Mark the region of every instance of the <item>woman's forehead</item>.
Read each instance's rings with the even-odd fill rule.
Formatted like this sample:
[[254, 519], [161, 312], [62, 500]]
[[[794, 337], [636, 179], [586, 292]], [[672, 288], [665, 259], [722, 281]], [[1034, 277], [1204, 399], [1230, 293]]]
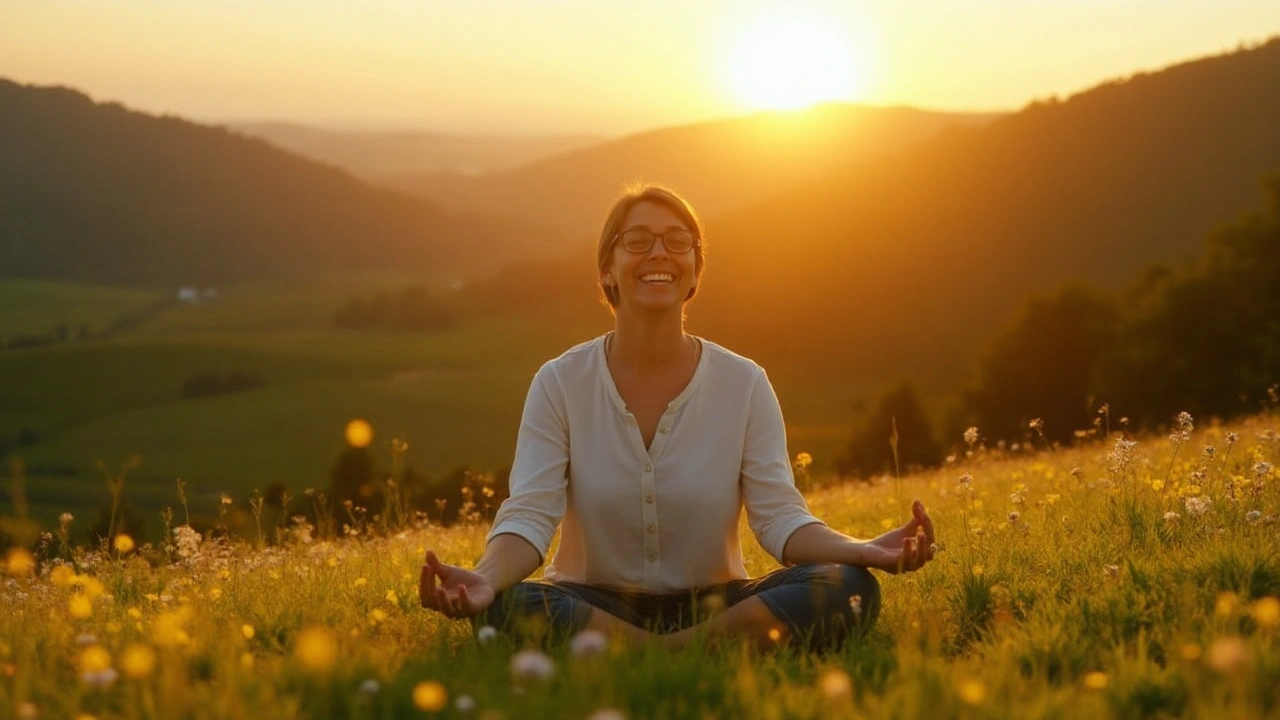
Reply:
[[622, 224], [623, 229], [642, 226], [652, 230], [675, 228], [690, 229], [679, 213], [665, 204], [648, 200], [643, 200], [634, 204], [628, 211]]

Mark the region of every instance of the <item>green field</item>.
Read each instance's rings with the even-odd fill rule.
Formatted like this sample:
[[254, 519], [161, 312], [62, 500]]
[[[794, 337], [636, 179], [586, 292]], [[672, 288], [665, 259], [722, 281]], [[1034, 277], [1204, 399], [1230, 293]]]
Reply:
[[[284, 533], [284, 545], [258, 547], [252, 536], [226, 545], [207, 539], [184, 556], [149, 545], [125, 553], [48, 550], [38, 569], [24, 550], [6, 556], [0, 601], [0, 717], [183, 718], [301, 717], [402, 718], [767, 718], [947, 720], [965, 718], [1265, 718], [1280, 714], [1280, 558], [1276, 520], [1280, 504], [1278, 414], [1195, 429], [1186, 443], [1148, 436], [1127, 447], [1119, 436], [1068, 451], [1003, 453], [980, 446], [944, 470], [871, 484], [840, 485], [808, 494], [811, 509], [834, 527], [867, 538], [903, 520], [911, 497], [924, 499], [936, 521], [941, 553], [919, 573], [880, 576], [885, 606], [874, 632], [834, 653], [816, 654], [785, 648], [758, 654], [738, 646], [668, 651], [654, 645], [626, 646], [614, 638], [600, 655], [577, 655], [563, 644], [543, 648], [507, 638], [479, 644], [465, 625], [419, 609], [415, 581], [425, 548], [464, 565], [478, 556], [486, 527], [419, 525], [334, 540]], [[512, 662], [519, 651], [545, 652], [554, 664], [545, 678], [531, 677]], [[747, 567], [755, 575], [777, 566], [747, 539]]]
[[[468, 318], [451, 329], [435, 332], [338, 331], [330, 328], [329, 317], [346, 299], [406, 284], [406, 279], [385, 277], [316, 281], [283, 287], [252, 286], [223, 289], [215, 301], [195, 306], [172, 303], [110, 337], [0, 353], [0, 438], [16, 439], [25, 429], [36, 441], [9, 450], [26, 463], [34, 514], [48, 527], [59, 512], [70, 510], [81, 516], [109, 503], [98, 462], [114, 468], [136, 454], [142, 464], [128, 475], [129, 501], [145, 514], [149, 532], [157, 532], [159, 511], [176, 503], [175, 481], [186, 481], [194, 513], [209, 517], [223, 492], [239, 498], [279, 482], [297, 495], [307, 488], [326, 489], [330, 467], [343, 446], [342, 431], [348, 419], [363, 417], [376, 427], [375, 455], [389, 467], [386, 441], [395, 436], [408, 441], [407, 464], [433, 478], [466, 466], [489, 472], [510, 464], [521, 406], [530, 378], [542, 362], [610, 327], [608, 312], [589, 303], [578, 314], [543, 310]], [[810, 451], [824, 468], [849, 437], [852, 400], [860, 391], [844, 378], [814, 374], [803, 360], [768, 367], [787, 414], [792, 451]], [[41, 327], [91, 317], [95, 326], [156, 303], [157, 293], [66, 285], [0, 282], [0, 321]], [[184, 380], [198, 373], [252, 372], [266, 381], [260, 389], [186, 400], [180, 392]]]

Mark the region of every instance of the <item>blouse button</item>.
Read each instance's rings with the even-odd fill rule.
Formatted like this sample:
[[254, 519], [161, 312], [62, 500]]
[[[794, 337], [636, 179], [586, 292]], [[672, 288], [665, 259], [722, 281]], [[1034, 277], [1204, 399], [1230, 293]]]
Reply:
[[653, 469], [651, 464], [646, 464], [645, 468], [644, 468], [646, 473], [652, 472]]
[[659, 429], [660, 434], [666, 435], [668, 432], [668, 428], [664, 426]]
[[657, 555], [658, 554], [650, 552], [647, 557], [648, 561], [652, 563], [657, 561]]
[[649, 523], [646, 528], [647, 532], [651, 533], [651, 534], [655, 532], [656, 528], [655, 524]]
[[654, 496], [651, 494], [649, 494], [644, 496], [644, 498], [645, 502], [649, 504], [653, 504], [654, 500]]

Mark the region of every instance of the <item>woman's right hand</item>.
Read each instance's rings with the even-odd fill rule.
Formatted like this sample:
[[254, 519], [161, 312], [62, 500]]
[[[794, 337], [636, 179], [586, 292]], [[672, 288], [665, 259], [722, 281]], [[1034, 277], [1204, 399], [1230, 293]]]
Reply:
[[488, 579], [477, 572], [441, 562], [434, 552], [428, 551], [421, 571], [419, 590], [422, 607], [437, 611], [451, 618], [468, 618], [479, 614], [493, 602], [495, 595], [494, 587]]

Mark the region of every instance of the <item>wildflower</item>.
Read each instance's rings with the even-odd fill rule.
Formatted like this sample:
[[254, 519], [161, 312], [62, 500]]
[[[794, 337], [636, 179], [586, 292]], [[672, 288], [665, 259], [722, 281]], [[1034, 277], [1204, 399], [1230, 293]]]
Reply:
[[1106, 688], [1109, 683], [1109, 678], [1107, 674], [1099, 671], [1094, 671], [1086, 674], [1083, 678], [1083, 683], [1086, 688], [1093, 690], [1101, 690]]
[[128, 646], [122, 653], [120, 659], [120, 666], [125, 676], [134, 679], [142, 679], [148, 677], [154, 669], [156, 661], [156, 653], [149, 646], [135, 643]]
[[1043, 431], [1044, 426], [1044, 422], [1042, 418], [1036, 418], [1031, 420], [1028, 425], [1029, 429], [1033, 430], [1039, 433]]
[[108, 651], [100, 645], [95, 644], [85, 648], [79, 655], [78, 663], [82, 678], [88, 675], [92, 675], [111, 668], [111, 657]]
[[367, 579], [363, 577], [355, 579], [353, 583], [353, 587], [361, 587], [367, 584]]
[[1109, 403], [1104, 403], [1099, 406], [1097, 413], [1100, 415], [1105, 415], [1109, 413]]
[[93, 609], [92, 602], [86, 594], [82, 593], [75, 593], [68, 599], [68, 612], [71, 617], [75, 619], [86, 619], [92, 616]]
[[442, 710], [446, 705], [448, 696], [445, 687], [436, 681], [424, 681], [415, 685], [412, 692], [413, 701], [415, 706], [424, 711], [435, 712]]
[[1074, 467], [1070, 470], [1070, 474], [1073, 478], [1080, 479], [1084, 475], [1082, 468], [1078, 467]]
[[477, 641], [481, 644], [487, 644], [495, 639], [497, 635], [497, 631], [493, 626], [486, 625], [479, 628], [476, 633]]
[[1224, 439], [1227, 445], [1232, 445], [1238, 441], [1238, 433], [1234, 432], [1227, 432]]
[[105, 669], [91, 672], [82, 672], [81, 677], [82, 682], [96, 689], [105, 689], [111, 686], [118, 679], [119, 675], [115, 669], [109, 667]]
[[61, 564], [54, 567], [49, 574], [49, 580], [55, 587], [69, 587], [75, 576], [74, 570], [68, 565]]
[[1117, 577], [1120, 569], [1118, 565], [1110, 564], [1104, 565], [1104, 570], [1105, 574], [1109, 577]]
[[555, 672], [555, 663], [550, 657], [539, 651], [531, 649], [526, 649], [515, 654], [512, 658], [510, 664], [510, 671], [517, 679], [528, 680], [548, 680]]
[[6, 574], [12, 577], [25, 577], [31, 574], [35, 567], [35, 558], [24, 548], [16, 547], [10, 549], [6, 556], [5, 565]]
[[230, 496], [226, 494], [222, 494], [220, 498], [220, 502], [222, 506], [229, 506], [233, 504], [233, 500]]
[[1261, 478], [1268, 476], [1272, 470], [1272, 466], [1269, 462], [1261, 461], [1254, 465], [1253, 470], [1256, 477]]
[[782, 633], [780, 629], [775, 627], [769, 629], [767, 636], [772, 642], [776, 642], [780, 641], [782, 637]]
[[331, 631], [324, 627], [314, 626], [302, 630], [298, 635], [294, 651], [294, 655], [306, 669], [316, 672], [325, 672], [331, 669], [336, 663], [339, 650], [337, 640]]
[[608, 646], [608, 639], [604, 634], [596, 630], [587, 629], [577, 633], [570, 642], [570, 652], [575, 657], [584, 658], [599, 655], [605, 652]]
[[959, 483], [963, 488], [967, 489], [971, 486], [973, 479], [971, 475], [966, 473], [959, 476]]
[[1280, 624], [1280, 601], [1275, 597], [1264, 597], [1255, 602], [1252, 606], [1250, 611], [1255, 621], [1260, 627], [1271, 628]]
[[1257, 522], [1261, 517], [1261, 512], [1257, 509], [1249, 511], [1246, 515], [1246, 520], [1251, 523]]
[[175, 648], [183, 646], [190, 642], [190, 638], [184, 627], [185, 622], [190, 611], [184, 607], [174, 611], [163, 612], [154, 619], [151, 626], [151, 639], [153, 643], [163, 648]]
[[1168, 522], [1170, 522], [1178, 519], [1180, 516], [1177, 512], [1169, 511], [1164, 514], [1163, 519]]
[[1010, 502], [1015, 505], [1022, 505], [1025, 501], [1025, 495], [1020, 491], [1016, 491], [1010, 494]]
[[1011, 523], [1017, 523], [1020, 519], [1020, 513], [1016, 511], [1010, 511], [1008, 514], [1008, 521]]
[[255, 628], [249, 624], [243, 624], [240, 629], [242, 637], [246, 640], [252, 640], [255, 635]]
[[626, 716], [621, 711], [611, 708], [603, 708], [595, 711], [587, 717], [587, 720], [626, 720]]
[[354, 448], [364, 448], [369, 446], [373, 438], [373, 429], [370, 423], [363, 419], [357, 418], [348, 422], [345, 429], [345, 438], [348, 444]]
[[474, 709], [476, 705], [476, 703], [473, 697], [469, 695], [464, 694], [459, 696], [455, 699], [454, 706], [459, 713], [468, 713]]
[[855, 617], [861, 615], [862, 611], [862, 596], [859, 594], [850, 595], [849, 602], [851, 611]]
[[364, 695], [369, 696], [373, 696], [378, 694], [380, 690], [380, 683], [375, 679], [370, 678], [363, 681], [359, 687], [359, 692]]
[[795, 461], [795, 466], [801, 470], [806, 470], [813, 462], [813, 458], [811, 454], [807, 452], [801, 452], [797, 454]]
[[183, 525], [172, 529], [174, 544], [179, 558], [186, 559], [191, 559], [198, 555], [199, 551], [199, 547], [202, 541], [201, 535], [189, 525]]
[[1189, 497], [1185, 499], [1185, 505], [1189, 514], [1196, 517], [1203, 516], [1210, 508], [1212, 501], [1208, 496], [1202, 496], [1198, 497]]
[[1178, 414], [1175, 419], [1175, 425], [1179, 431], [1190, 432], [1194, 427], [1192, 416], [1187, 412], [1183, 411]]
[[1248, 650], [1245, 644], [1239, 637], [1232, 636], [1216, 639], [1208, 650], [1207, 662], [1214, 669], [1225, 674], [1233, 673], [1246, 663], [1248, 659]]
[[971, 426], [964, 431], [963, 438], [966, 443], [971, 446], [975, 445], [979, 439], [979, 429], [975, 426]]
[[965, 703], [971, 705], [979, 705], [984, 702], [987, 696], [987, 691], [985, 686], [979, 679], [969, 679], [960, 683], [958, 687], [958, 693], [961, 700]]
[[848, 674], [837, 668], [829, 668], [822, 673], [819, 678], [819, 687], [824, 696], [828, 698], [837, 698], [850, 695], [852, 691], [852, 683]]
[[74, 641], [77, 646], [81, 647], [85, 647], [98, 644], [98, 640], [97, 636], [91, 633], [82, 633], [76, 637]]

